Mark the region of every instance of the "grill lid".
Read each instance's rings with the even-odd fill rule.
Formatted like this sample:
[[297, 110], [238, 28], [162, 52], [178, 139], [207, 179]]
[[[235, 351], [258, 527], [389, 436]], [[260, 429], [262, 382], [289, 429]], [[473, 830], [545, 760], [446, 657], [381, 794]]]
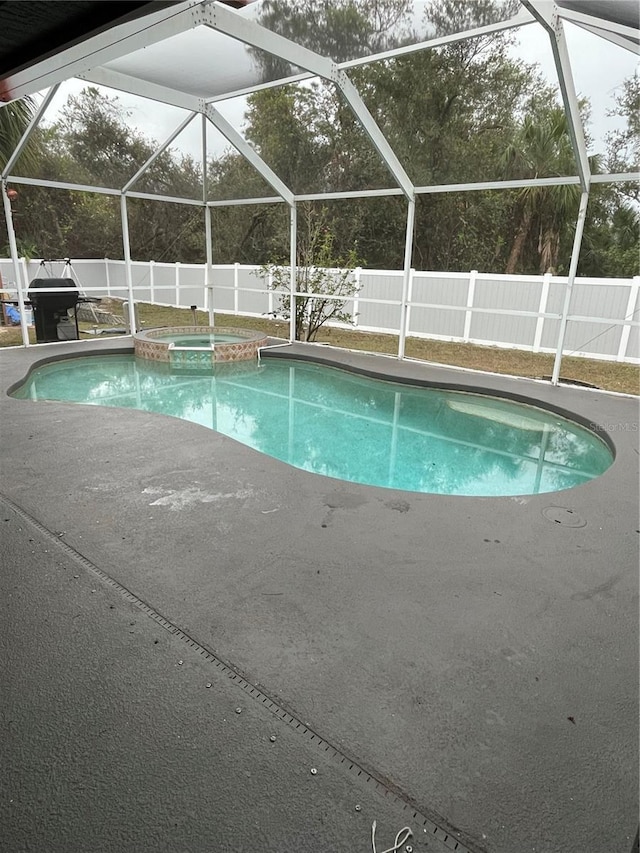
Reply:
[[[64, 311], [76, 306], [80, 295], [76, 284], [72, 278], [67, 277], [63, 278], [36, 278], [31, 281], [27, 293], [28, 297], [34, 308], [55, 311]], [[68, 293], [63, 292], [49, 293], [39, 293], [38, 290], [48, 288], [68, 288]]]

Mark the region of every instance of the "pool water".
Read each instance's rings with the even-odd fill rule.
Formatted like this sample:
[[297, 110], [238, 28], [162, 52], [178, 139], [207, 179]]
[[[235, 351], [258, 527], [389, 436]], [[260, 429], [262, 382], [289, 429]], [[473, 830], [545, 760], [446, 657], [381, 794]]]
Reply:
[[496, 496], [535, 494], [571, 488], [601, 475], [614, 460], [608, 446], [593, 433], [568, 420], [540, 408], [476, 394], [422, 388], [368, 378], [335, 368], [287, 359], [265, 359], [258, 365], [240, 372], [222, 367], [206, 375], [175, 374], [166, 366], [124, 355], [72, 359], [49, 364], [36, 370], [13, 396], [34, 400], [56, 400], [139, 409], [182, 418], [217, 431], [298, 468], [347, 481], [417, 492], [455, 495]]
[[236, 343], [241, 342], [246, 339], [232, 334], [216, 333], [208, 334], [195, 334], [183, 337], [172, 335], [158, 335], [153, 338], [157, 341], [165, 341], [169, 343], [173, 343], [175, 347], [197, 347], [210, 349], [212, 345], [224, 343]]

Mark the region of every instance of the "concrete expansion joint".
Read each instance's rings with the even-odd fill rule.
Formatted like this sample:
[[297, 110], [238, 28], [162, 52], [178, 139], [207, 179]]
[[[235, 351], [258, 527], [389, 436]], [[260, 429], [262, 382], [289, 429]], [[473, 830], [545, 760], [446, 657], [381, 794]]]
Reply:
[[[158, 625], [186, 644], [191, 652], [195, 652], [214, 665], [219, 673], [225, 675], [247, 694], [315, 746], [320, 756], [339, 765], [343, 770], [363, 783], [371, 785], [386, 798], [396, 802], [419, 826], [419, 831], [424, 838], [439, 843], [433, 852], [450, 850], [456, 853], [485, 853], [481, 849], [468, 846], [468, 840], [463, 843], [460, 833], [455, 830], [443, 828], [444, 820], [429, 817], [412, 799], [382, 774], [359, 763], [319, 734], [301, 719], [288, 711], [285, 707], [243, 676], [241, 671], [223, 659], [201, 642], [197, 640], [71, 546], [4, 494], [0, 492], [0, 498], [17, 516], [37, 530], [46, 541], [56, 546], [69, 558], [97, 577], [135, 606]], [[309, 772], [314, 776], [318, 774], [317, 767], [312, 767]], [[236, 714], [242, 714], [244, 708], [237, 706], [235, 710]], [[271, 735], [270, 741], [275, 742], [275, 735]], [[205, 688], [211, 688], [211, 683], [207, 682]], [[185, 661], [179, 660], [178, 667]]]

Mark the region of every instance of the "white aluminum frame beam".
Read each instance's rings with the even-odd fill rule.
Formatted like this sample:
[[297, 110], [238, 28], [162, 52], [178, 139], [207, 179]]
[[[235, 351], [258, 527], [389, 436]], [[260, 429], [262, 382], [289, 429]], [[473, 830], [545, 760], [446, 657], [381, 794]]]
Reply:
[[589, 197], [589, 191], [584, 191], [581, 196], [569, 270], [562, 312], [557, 346], [551, 380], [551, 384], [555, 386], [559, 381], [564, 345], [574, 283], [576, 275]]
[[296, 194], [295, 201], [302, 201], [355, 199], [361, 198], [397, 196], [405, 195], [401, 188], [381, 188], [369, 190], [315, 193]]
[[201, 157], [202, 179], [202, 202], [206, 205], [208, 193], [208, 186], [209, 182], [208, 177], [208, 167], [207, 158], [208, 154], [207, 137], [207, 117], [203, 112], [201, 115]]
[[217, 207], [240, 206], [266, 204], [286, 203], [284, 198], [278, 196], [273, 197], [259, 197], [249, 198], [213, 200], [207, 201], [207, 206], [213, 208]]
[[[415, 195], [464, 192], [503, 190], [542, 186], [580, 185], [580, 178], [576, 176], [555, 177], [500, 181], [491, 181], [461, 184], [421, 186], [415, 188]], [[343, 200], [363, 198], [400, 196], [404, 193], [398, 188], [383, 188], [372, 190], [294, 194], [295, 202], [333, 200]], [[236, 206], [262, 204], [281, 203], [283, 199], [276, 197], [256, 197], [258, 198], [220, 199], [206, 202], [210, 207]], [[627, 183], [640, 181], [640, 173], [612, 173], [592, 175], [590, 183]]]
[[[427, 49], [436, 48], [453, 44], [470, 38], [497, 33], [509, 29], [517, 28], [536, 23], [535, 19], [523, 7], [517, 15], [508, 20], [462, 32], [418, 42], [368, 56], [336, 63], [339, 70], [347, 70], [381, 61], [412, 54]], [[321, 75], [310, 72], [304, 72], [276, 80], [258, 84], [233, 91], [229, 93], [219, 94], [205, 99], [207, 103], [214, 103], [232, 98], [245, 96], [258, 91], [308, 80]]]
[[135, 320], [135, 305], [133, 287], [132, 262], [131, 255], [127, 208], [127, 197], [123, 192], [120, 196], [121, 222], [125, 268], [125, 275], [128, 293], [129, 311], [128, 322], [130, 335], [134, 335], [137, 332]]
[[431, 49], [446, 46], [470, 39], [487, 35], [497, 34], [503, 31], [533, 24], [535, 20], [527, 9], [523, 8], [512, 18], [507, 20], [486, 25], [468, 30], [418, 42], [357, 59], [344, 61], [338, 64], [339, 69], [345, 70], [385, 60], [392, 59], [412, 54], [427, 49]]
[[102, 194], [119, 196], [121, 191], [119, 189], [72, 183], [52, 180], [10, 175], [5, 179], [9, 182], [20, 185], [28, 185], [42, 187], [49, 187], [58, 189], [88, 192]]
[[[129, 198], [135, 198], [154, 201], [189, 205], [194, 206], [202, 206], [203, 203], [201, 199], [187, 199], [179, 197], [174, 197], [130, 190], [125, 194]], [[119, 190], [117, 194], [121, 194]]]
[[290, 206], [294, 204], [294, 193], [273, 171], [235, 128], [211, 105], [207, 105], [204, 110], [204, 114], [214, 127], [221, 132], [224, 136], [256, 170]]
[[623, 37], [616, 34], [607, 32], [595, 27], [584, 24], [576, 24], [583, 29], [620, 47], [636, 55], [640, 54], [640, 47], [637, 42], [631, 42]]
[[289, 337], [290, 342], [296, 341], [296, 296], [297, 288], [296, 284], [297, 280], [297, 207], [294, 201], [290, 208], [290, 314]]
[[375, 122], [357, 90], [345, 72], [340, 70], [336, 83], [350, 107], [374, 146], [382, 158], [387, 168], [398, 184], [409, 201], [413, 200], [415, 191], [413, 183], [406, 172], [386, 138]]
[[205, 231], [205, 254], [206, 258], [205, 275], [204, 302], [203, 308], [208, 311], [209, 319], [209, 325], [213, 327], [215, 320], [214, 312], [213, 256], [212, 227], [211, 209], [207, 205], [207, 201], [209, 185], [209, 179], [207, 158], [208, 154], [207, 138], [208, 120], [203, 112], [201, 118], [201, 146], [202, 188], [202, 197]]
[[640, 52], [640, 45], [638, 44], [639, 34], [637, 29], [612, 21], [563, 7], [560, 7], [558, 11], [561, 18], [584, 28], [601, 37], [612, 41], [622, 47], [635, 53]]
[[[122, 190], [97, 186], [74, 184], [66, 182], [42, 179], [37, 179], [11, 175], [6, 177], [6, 182], [15, 184], [47, 187], [58, 189], [116, 196], [121, 196]], [[129, 189], [127, 193], [128, 197], [190, 205], [203, 205], [202, 200], [167, 196], [150, 193], [138, 192]]]
[[472, 183], [437, 185], [420, 186], [415, 189], [416, 194], [425, 194], [459, 192], [493, 190], [516, 189], [520, 188], [541, 186], [580, 185], [580, 178], [576, 176], [523, 179], [498, 181], [489, 181]]
[[[564, 178], [550, 178], [515, 181], [482, 182], [471, 184], [455, 184], [415, 187], [415, 195], [473, 191], [495, 190], [536, 186], [579, 185], [579, 178], [575, 176]], [[10, 175], [5, 178], [7, 183], [22, 185], [41, 186], [67, 190], [119, 196], [122, 191], [117, 189], [42, 179], [38, 179], [15, 175]], [[340, 200], [375, 197], [390, 197], [404, 195], [399, 187], [386, 189], [321, 193], [310, 193], [290, 196], [294, 202], [305, 201]], [[265, 204], [290, 203], [289, 199], [280, 196], [232, 199], [221, 199], [209, 200], [205, 203], [210, 207], [241, 206]], [[131, 198], [137, 198], [191, 205], [202, 205], [202, 200], [167, 196], [128, 190], [127, 195]], [[640, 172], [592, 175], [591, 183], [634, 183], [640, 181]]]
[[179, 125], [169, 136], [166, 140], [147, 160], [138, 170], [134, 175], [124, 186], [121, 190], [125, 193], [139, 180], [153, 163], [171, 144], [177, 137], [191, 122], [199, 113], [193, 112], [185, 119]]
[[640, 172], [634, 172], [630, 173], [616, 173], [592, 175], [591, 179], [591, 183], [617, 183], [640, 182]]
[[405, 236], [405, 244], [403, 270], [403, 277], [400, 318], [400, 322], [398, 348], [398, 359], [403, 360], [405, 356], [405, 347], [407, 331], [407, 321], [409, 306], [409, 289], [411, 277], [411, 267], [413, 248], [413, 241], [415, 218], [415, 199], [411, 198], [408, 202], [407, 216]]
[[557, 5], [551, 0], [520, 0], [548, 33], [562, 97], [568, 121], [569, 131], [580, 179], [580, 185], [583, 192], [588, 191], [591, 175], [583, 127], [572, 72], [570, 59], [562, 22]]
[[201, 112], [203, 108], [203, 100], [190, 94], [103, 67], [98, 67], [75, 75], [77, 78], [93, 84], [103, 86], [151, 100], [195, 112]]
[[640, 46], [637, 41], [635, 42], [631, 42], [627, 39], [614, 33], [608, 32], [594, 26], [575, 22], [577, 26], [579, 26], [583, 29], [618, 46], [628, 51], [637, 55], [640, 51]]
[[294, 65], [326, 79], [333, 79], [338, 67], [331, 59], [320, 55], [272, 31], [218, 3], [214, 3], [203, 8], [201, 23], [215, 30], [253, 47], [284, 59]]
[[203, 11], [204, 23], [212, 29], [221, 32], [255, 48], [268, 52], [335, 84], [340, 90], [390, 172], [408, 199], [413, 197], [413, 184], [385, 137], [369, 112], [356, 89], [344, 71], [333, 61], [266, 29], [258, 24], [237, 14], [226, 7], [216, 3]]
[[30, 346], [24, 301], [24, 295], [23, 284], [21, 280], [22, 274], [13, 222], [13, 217], [11, 207], [11, 202], [9, 198], [5, 180], [0, 180], [0, 193], [2, 197], [11, 256], [18, 298], [18, 305], [20, 316], [20, 322], [23, 345], [26, 347]]

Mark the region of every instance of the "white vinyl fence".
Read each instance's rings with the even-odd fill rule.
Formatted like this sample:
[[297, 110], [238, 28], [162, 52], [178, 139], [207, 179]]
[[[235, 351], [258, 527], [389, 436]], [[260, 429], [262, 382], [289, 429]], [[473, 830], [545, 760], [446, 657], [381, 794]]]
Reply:
[[[448, 273], [411, 270], [406, 335], [448, 341], [465, 342], [553, 354], [556, 350], [567, 277], [507, 275], [472, 272]], [[257, 266], [221, 265], [213, 266], [213, 288], [207, 288], [207, 266], [149, 262], [132, 262], [132, 288], [134, 300], [181, 307], [193, 306], [234, 315], [266, 316], [277, 307], [278, 294], [269, 289]], [[563, 354], [640, 364], [640, 277], [629, 279], [575, 278]], [[346, 302], [346, 310], [353, 315], [354, 325], [361, 330], [399, 334], [403, 272], [357, 269], [352, 273], [360, 291]], [[125, 261], [103, 260], [73, 260], [71, 268], [83, 292], [89, 296], [129, 299]], [[41, 268], [39, 260], [20, 261], [23, 287], [50, 268]], [[10, 259], [0, 259], [3, 288], [15, 291], [15, 273]], [[51, 265], [52, 276], [62, 275], [62, 263]]]

